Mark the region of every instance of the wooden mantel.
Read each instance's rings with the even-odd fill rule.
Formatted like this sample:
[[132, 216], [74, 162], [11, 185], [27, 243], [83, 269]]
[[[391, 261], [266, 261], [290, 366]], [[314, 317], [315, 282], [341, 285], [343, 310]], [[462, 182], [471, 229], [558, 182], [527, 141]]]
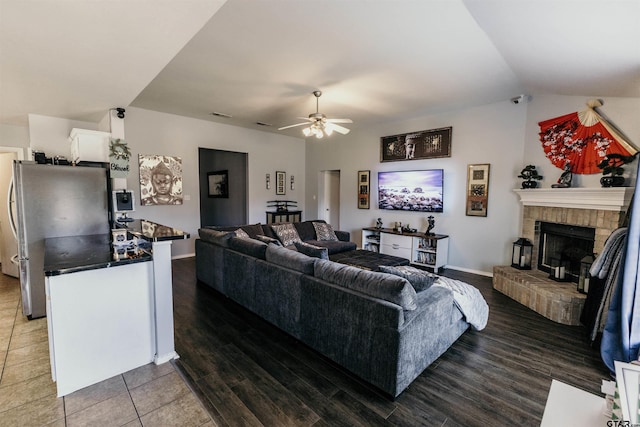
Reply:
[[634, 191], [635, 187], [610, 187], [606, 188], [551, 188], [517, 189], [513, 191], [519, 195], [522, 206], [539, 206], [602, 210], [623, 211], [628, 207]]

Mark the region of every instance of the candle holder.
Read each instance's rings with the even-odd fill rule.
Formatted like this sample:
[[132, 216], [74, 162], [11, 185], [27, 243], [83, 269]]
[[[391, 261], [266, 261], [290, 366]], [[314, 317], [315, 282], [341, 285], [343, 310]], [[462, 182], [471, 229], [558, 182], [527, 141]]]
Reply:
[[550, 273], [549, 278], [559, 282], [571, 281], [569, 273], [570, 269], [570, 261], [557, 258], [550, 258]]
[[593, 279], [590, 274], [590, 269], [594, 261], [594, 256], [588, 255], [581, 259], [580, 270], [577, 287], [577, 291], [581, 293], [588, 294], [591, 282]]

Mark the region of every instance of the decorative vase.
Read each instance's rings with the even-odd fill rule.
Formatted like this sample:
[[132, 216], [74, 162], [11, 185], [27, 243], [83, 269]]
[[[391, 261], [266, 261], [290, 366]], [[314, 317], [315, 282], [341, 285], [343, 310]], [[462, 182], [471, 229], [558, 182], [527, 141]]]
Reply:
[[617, 176], [603, 176], [600, 180], [602, 187], [619, 187], [624, 185], [625, 179], [623, 176], [615, 175]]
[[537, 188], [538, 184], [537, 182], [532, 180], [527, 180], [529, 181], [523, 181], [522, 184], [522, 188], [525, 189]]

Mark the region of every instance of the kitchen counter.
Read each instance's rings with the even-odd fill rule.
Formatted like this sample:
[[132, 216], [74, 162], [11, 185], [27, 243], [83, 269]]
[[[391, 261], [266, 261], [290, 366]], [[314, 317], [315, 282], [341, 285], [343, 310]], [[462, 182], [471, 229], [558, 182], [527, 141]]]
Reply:
[[[45, 258], [44, 262], [47, 322], [52, 379], [56, 382], [57, 392], [59, 397], [149, 363], [162, 364], [178, 357], [174, 345], [171, 251], [172, 240], [187, 239], [189, 234], [173, 228], [145, 220], [116, 224], [112, 233], [92, 235], [49, 238], [44, 240]], [[112, 234], [123, 236], [122, 229], [127, 229], [126, 239], [116, 245], [112, 244]]]
[[90, 270], [119, 266], [139, 262], [152, 261], [152, 255], [150, 250], [137, 247], [119, 252], [110, 242], [111, 236], [107, 234], [50, 238], [45, 240], [45, 255], [44, 264], [45, 276], [52, 276]]
[[133, 236], [144, 239], [150, 242], [187, 239], [190, 237], [190, 234], [174, 228], [143, 219], [137, 219], [130, 222], [116, 222], [115, 226], [116, 228], [125, 229]]

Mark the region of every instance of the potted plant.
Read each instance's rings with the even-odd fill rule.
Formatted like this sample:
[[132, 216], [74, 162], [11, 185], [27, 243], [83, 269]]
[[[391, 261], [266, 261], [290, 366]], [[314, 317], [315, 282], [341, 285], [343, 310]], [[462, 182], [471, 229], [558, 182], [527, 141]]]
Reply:
[[536, 188], [538, 184], [535, 180], [539, 180], [543, 179], [543, 176], [539, 175], [534, 165], [527, 165], [521, 172], [518, 178], [522, 178], [526, 180], [522, 182], [522, 189]]
[[625, 178], [621, 175], [625, 172], [623, 166], [631, 162], [635, 159], [636, 155], [631, 155], [627, 156], [619, 153], [606, 154], [604, 159], [596, 166], [602, 170], [603, 177], [600, 180], [602, 187], [621, 187], [625, 182]]

